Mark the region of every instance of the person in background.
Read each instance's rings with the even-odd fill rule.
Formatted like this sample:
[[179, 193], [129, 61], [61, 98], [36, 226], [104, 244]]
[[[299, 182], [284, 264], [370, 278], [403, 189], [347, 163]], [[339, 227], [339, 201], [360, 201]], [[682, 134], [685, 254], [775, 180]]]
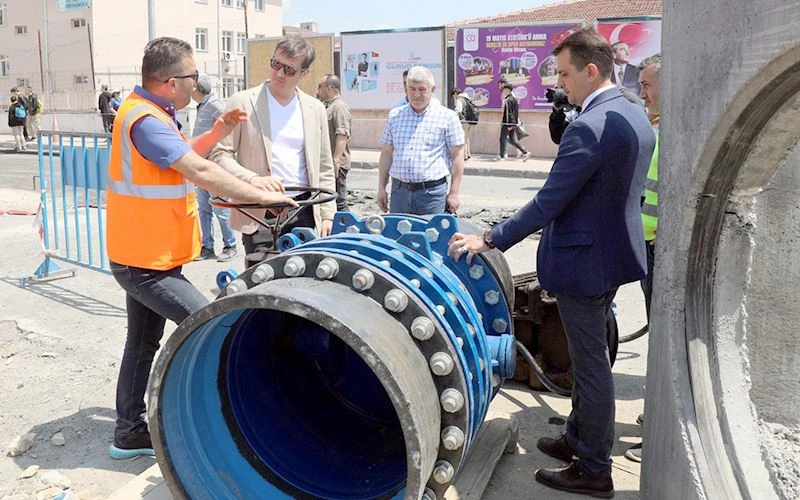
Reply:
[[40, 101], [38, 96], [29, 84], [26, 88], [25, 104], [27, 113], [26, 124], [27, 136], [31, 139], [35, 139], [41, 129], [41, 121], [39, 116], [40, 108]]
[[[410, 104], [392, 109], [389, 114], [381, 139], [382, 147], [379, 160], [378, 207], [384, 211], [422, 215], [444, 213], [455, 213], [460, 205], [460, 188], [464, 167], [463, 151], [464, 141], [463, 130], [455, 112], [433, 101], [432, 96], [436, 88], [433, 75], [429, 69], [421, 66], [410, 68], [407, 78], [407, 94]], [[391, 197], [387, 194], [386, 187], [392, 178]], [[450, 187], [448, 192], [447, 179], [450, 174]], [[414, 132], [417, 130], [426, 130], [424, 134]]]
[[458, 116], [464, 131], [465, 138], [464, 155], [464, 161], [471, 159], [471, 139], [476, 125], [468, 122], [465, 117], [465, 109], [470, 99], [468, 95], [459, 88], [455, 88], [451, 93], [454, 103], [454, 110]]
[[142, 86], [137, 86], [119, 108], [113, 129], [107, 193], [107, 250], [113, 276], [126, 293], [127, 334], [116, 391], [117, 418], [113, 441], [108, 450], [111, 459], [129, 459], [143, 455], [154, 455], [150, 434], [144, 416], [146, 408], [144, 399], [151, 367], [168, 319], [178, 324], [210, 301], [182, 274], [182, 266], [197, 257], [201, 246], [194, 185], [249, 203], [297, 205], [281, 193], [268, 190], [255, 179], [249, 183], [238, 179], [204, 157], [216, 142], [237, 127], [248, 116], [240, 109], [233, 109], [223, 114], [206, 134], [188, 139], [182, 134], [175, 113], [189, 104], [198, 75], [191, 44], [174, 38], [163, 37], [150, 41], [145, 48], [142, 64]]
[[112, 129], [114, 120], [114, 114], [111, 113], [110, 106], [111, 94], [108, 90], [108, 85], [103, 84], [101, 87], [101, 92], [98, 97], [98, 109], [101, 115], [104, 132], [110, 133]]
[[[27, 109], [26, 102], [23, 94], [19, 92], [18, 87], [13, 87], [9, 90], [12, 97], [16, 97], [18, 102]], [[23, 137], [26, 142], [30, 140], [30, 138], [26, 127], [23, 126]], [[27, 115], [27, 110], [26, 113]]]
[[508, 159], [507, 150], [507, 145], [510, 144], [518, 149], [522, 154], [522, 162], [527, 161], [531, 154], [517, 141], [516, 132], [516, 126], [519, 121], [519, 102], [513, 94], [513, 86], [509, 83], [503, 84], [503, 110], [501, 127], [500, 132], [500, 148], [498, 160], [502, 161]]
[[350, 168], [350, 156], [349, 142], [351, 133], [352, 117], [350, 108], [341, 98], [341, 81], [336, 75], [328, 74], [323, 76], [318, 85], [317, 96], [325, 105], [328, 119], [328, 128], [330, 139], [336, 183], [337, 199], [337, 211], [344, 211], [348, 210], [347, 201], [346, 179]]
[[[230, 209], [211, 205], [210, 200], [213, 195], [203, 188], [197, 187], [198, 208], [202, 239], [202, 245], [201, 254], [194, 260], [204, 260], [216, 258], [219, 262], [227, 262], [237, 255], [236, 235], [229, 223]], [[225, 112], [225, 104], [212, 92], [210, 76], [202, 72], [198, 77], [192, 97], [198, 104], [192, 137], [197, 137], [212, 129], [217, 119]], [[222, 237], [223, 248], [219, 256], [215, 255], [214, 244], [214, 228], [213, 219], [215, 215], [219, 225]]]
[[11, 94], [10, 99], [11, 103], [8, 110], [8, 125], [10, 128], [15, 141], [15, 146], [14, 151], [21, 151], [26, 149], [26, 144], [24, 138], [23, 131], [25, 127], [26, 112], [24, 106], [17, 95]]
[[116, 89], [111, 93], [110, 106], [111, 111], [114, 115], [117, 112], [122, 102], [121, 96], [121, 91], [118, 89]]

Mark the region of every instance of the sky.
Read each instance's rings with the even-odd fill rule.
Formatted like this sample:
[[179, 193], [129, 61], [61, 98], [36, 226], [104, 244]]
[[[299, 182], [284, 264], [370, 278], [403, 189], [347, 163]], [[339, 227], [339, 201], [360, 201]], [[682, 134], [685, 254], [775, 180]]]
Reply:
[[489, 0], [343, 0], [336, 2], [329, 0], [283, 0], [283, 25], [298, 26], [300, 22], [313, 21], [319, 23], [319, 33], [340, 33], [344, 31], [354, 31], [384, 29], [399, 29], [420, 27], [441, 26], [457, 21], [518, 11], [553, 3], [559, 3], [564, 0], [503, 0], [496, 2]]

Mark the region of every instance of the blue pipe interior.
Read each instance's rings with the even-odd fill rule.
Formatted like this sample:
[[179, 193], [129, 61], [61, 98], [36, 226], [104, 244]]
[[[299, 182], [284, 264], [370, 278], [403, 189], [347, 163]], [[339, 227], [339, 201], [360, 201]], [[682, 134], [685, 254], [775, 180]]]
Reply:
[[301, 317], [279, 311], [260, 309], [227, 313], [199, 327], [174, 355], [162, 388], [161, 413], [169, 458], [189, 498], [291, 498], [301, 496], [320, 498], [360, 499], [384, 497], [403, 498], [406, 475], [406, 455], [402, 429], [387, 393], [373, 372], [349, 346], [321, 326]]

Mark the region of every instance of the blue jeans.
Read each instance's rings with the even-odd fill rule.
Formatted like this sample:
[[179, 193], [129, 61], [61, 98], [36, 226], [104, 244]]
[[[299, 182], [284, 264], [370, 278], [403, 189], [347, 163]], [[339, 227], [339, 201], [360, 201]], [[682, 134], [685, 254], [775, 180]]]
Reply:
[[121, 265], [111, 261], [110, 266], [114, 277], [126, 293], [127, 327], [127, 337], [121, 363], [116, 393], [117, 422], [114, 435], [116, 441], [141, 431], [146, 425], [143, 417], [145, 413], [145, 394], [152, 362], [159, 347], [167, 318], [178, 324], [191, 314], [209, 303], [208, 299], [182, 275], [180, 266], [166, 272]]
[[411, 190], [400, 186], [396, 181], [392, 180], [390, 199], [390, 212], [420, 215], [438, 214], [445, 213], [445, 209], [447, 192], [447, 184], [446, 182], [429, 189], [425, 189]]
[[227, 248], [236, 246], [236, 237], [228, 222], [230, 213], [230, 209], [212, 206], [209, 201], [212, 195], [206, 190], [196, 187], [200, 225], [202, 236], [202, 247], [214, 250], [214, 237], [213, 214], [217, 217], [222, 233], [223, 246]]
[[573, 373], [572, 410], [568, 418], [566, 432], [567, 442], [576, 451], [582, 471], [591, 478], [602, 478], [611, 477], [611, 452], [614, 436], [615, 406], [614, 387], [607, 341], [607, 322], [611, 304], [616, 293], [615, 289], [606, 293], [591, 297], [561, 294], [556, 295], [558, 309], [568, 342], [571, 365]]

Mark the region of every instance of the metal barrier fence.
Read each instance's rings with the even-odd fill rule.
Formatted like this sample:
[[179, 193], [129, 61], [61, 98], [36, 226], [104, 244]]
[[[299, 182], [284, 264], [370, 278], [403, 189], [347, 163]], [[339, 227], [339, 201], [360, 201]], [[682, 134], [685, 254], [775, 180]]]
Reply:
[[111, 138], [110, 134], [84, 133], [63, 134], [56, 131], [42, 131], [38, 138], [39, 177], [40, 181], [39, 231], [45, 257], [43, 262], [32, 275], [21, 279], [21, 286], [38, 279], [75, 274], [75, 270], [63, 270], [55, 261], [60, 261], [106, 273], [110, 273], [105, 244], [105, 192], [108, 180]]

